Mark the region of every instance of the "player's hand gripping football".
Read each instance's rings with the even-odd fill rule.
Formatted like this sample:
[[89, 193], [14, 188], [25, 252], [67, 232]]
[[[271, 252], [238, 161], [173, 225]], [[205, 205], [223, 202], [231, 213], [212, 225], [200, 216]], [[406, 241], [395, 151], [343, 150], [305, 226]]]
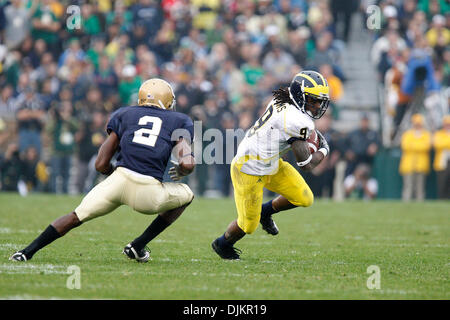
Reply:
[[318, 151], [322, 152], [325, 158], [327, 156], [330, 150], [328, 143], [323, 135], [320, 131], [316, 129], [316, 132], [319, 138], [319, 147]]

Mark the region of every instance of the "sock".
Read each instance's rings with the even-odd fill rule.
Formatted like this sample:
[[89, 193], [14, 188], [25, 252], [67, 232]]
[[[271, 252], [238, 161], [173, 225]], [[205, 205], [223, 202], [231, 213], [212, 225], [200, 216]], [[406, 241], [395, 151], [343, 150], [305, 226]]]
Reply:
[[169, 226], [170, 224], [160, 216], [158, 215], [144, 232], [142, 235], [137, 238], [131, 243], [133, 247], [137, 250], [141, 250], [153, 239]]
[[269, 216], [277, 212], [272, 208], [272, 200], [270, 200], [262, 205], [261, 216]]
[[52, 242], [61, 236], [57, 231], [52, 225], [49, 225], [31, 244], [21, 251], [26, 256], [28, 260], [31, 259], [34, 254], [39, 250]]
[[225, 237], [225, 232], [222, 236], [217, 239], [218, 241], [219, 246], [228, 246], [233, 245], [232, 243], [228, 241]]

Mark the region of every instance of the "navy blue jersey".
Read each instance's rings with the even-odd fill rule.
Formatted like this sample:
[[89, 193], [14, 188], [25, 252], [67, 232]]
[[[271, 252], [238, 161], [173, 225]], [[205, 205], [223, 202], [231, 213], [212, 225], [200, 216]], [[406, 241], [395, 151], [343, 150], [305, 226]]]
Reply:
[[194, 136], [193, 122], [187, 115], [180, 113], [151, 106], [127, 106], [119, 109], [113, 113], [107, 125], [107, 131], [109, 135], [113, 131], [117, 134], [120, 140], [117, 161], [117, 166], [121, 166], [142, 174], [152, 176], [162, 182], [164, 172], [171, 154], [172, 149], [175, 145], [177, 140], [183, 135], [191, 143]]

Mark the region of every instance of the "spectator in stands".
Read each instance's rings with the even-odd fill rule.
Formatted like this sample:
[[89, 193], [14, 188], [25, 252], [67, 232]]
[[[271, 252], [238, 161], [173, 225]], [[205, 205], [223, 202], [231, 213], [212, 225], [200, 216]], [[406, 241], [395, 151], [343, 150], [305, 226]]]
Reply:
[[224, 89], [225, 89], [227, 94], [232, 102], [239, 100], [241, 93], [241, 89], [243, 86], [245, 81], [243, 73], [236, 67], [234, 61], [230, 60], [226, 60], [222, 66], [220, 66], [216, 74], [216, 76], [219, 82], [219, 86]]
[[415, 11], [416, 13], [417, 7], [417, 1], [415, 0], [404, 0], [399, 9], [398, 15], [398, 19], [400, 23], [400, 30], [402, 34], [405, 34], [407, 30], [407, 27], [409, 23], [413, 18]]
[[429, 171], [430, 165], [431, 133], [425, 129], [425, 121], [423, 115], [419, 114], [414, 114], [411, 119], [412, 124], [412, 128], [408, 130], [402, 135], [401, 144], [402, 155], [400, 162], [399, 171], [403, 178], [403, 184], [402, 199], [405, 201], [410, 201], [413, 197], [418, 200], [421, 201], [425, 199], [425, 178]]
[[157, 31], [160, 27], [163, 21], [163, 10], [159, 5], [156, 0], [138, 0], [137, 3], [131, 6], [131, 11], [133, 15], [132, 21], [136, 23], [141, 23], [146, 26], [146, 33], [149, 38], [153, 37]]
[[18, 145], [15, 143], [10, 143], [8, 146], [4, 156], [0, 161], [1, 190], [6, 191], [18, 191], [18, 184], [22, 175], [23, 169], [23, 164], [20, 155]]
[[99, 66], [94, 75], [94, 80], [100, 91], [103, 97], [106, 97], [114, 93], [118, 85], [118, 78], [115, 72], [110, 63], [109, 58], [105, 55], [101, 55], [99, 58]]
[[408, 59], [409, 51], [405, 49], [402, 53], [396, 56], [392, 66], [386, 73], [385, 78], [386, 96], [385, 103], [388, 114], [393, 117], [394, 127], [392, 132], [392, 136], [395, 136], [397, 129], [401, 122], [408, 108], [408, 106], [412, 98], [401, 90], [403, 78], [407, 68], [406, 63]]
[[14, 91], [13, 87], [10, 85], [6, 85], [1, 89], [0, 94], [0, 118], [1, 118], [6, 121], [11, 121], [11, 122], [15, 120], [15, 114], [16, 110], [15, 109], [16, 105], [14, 102], [14, 96], [13, 98]]
[[39, 181], [36, 173], [37, 167], [39, 160], [39, 156], [35, 147], [33, 146], [28, 147], [23, 156], [22, 164], [23, 164], [22, 174], [22, 178], [26, 185], [28, 191], [33, 191], [37, 189], [39, 185]]
[[422, 36], [416, 40], [415, 47], [411, 51], [407, 65], [407, 69], [402, 82], [402, 91], [409, 95], [413, 95], [416, 88], [420, 86], [424, 86], [427, 93], [439, 90], [440, 86], [436, 78], [432, 63], [432, 59], [431, 55], [427, 49], [428, 45], [425, 37]]
[[45, 112], [43, 104], [39, 97], [31, 87], [26, 87], [22, 93], [16, 98], [17, 114], [17, 123], [19, 139], [19, 148], [20, 152], [25, 151], [30, 146], [35, 146], [39, 154], [41, 153], [41, 133], [45, 117]]
[[121, 79], [119, 83], [119, 92], [122, 105], [128, 105], [137, 102], [137, 95], [142, 79], [137, 75], [135, 65], [126, 65], [123, 69], [121, 75]]
[[51, 6], [51, 0], [41, 0], [32, 18], [32, 37], [35, 39], [43, 39], [46, 43], [48, 48], [55, 57], [61, 52], [60, 41], [58, 33], [61, 29], [61, 22], [57, 15], [55, 14], [54, 7]]
[[311, 33], [308, 27], [302, 26], [297, 29], [290, 32], [289, 35], [289, 50], [291, 54], [294, 58], [297, 64], [301, 66], [306, 66], [306, 62], [308, 57], [308, 43]]
[[63, 52], [59, 58], [58, 63], [58, 67], [60, 67], [67, 64], [68, 59], [69, 59], [77, 61], [82, 61], [84, 60], [86, 55], [84, 51], [82, 50], [81, 45], [79, 40], [75, 38], [71, 38], [68, 44], [68, 48]]
[[353, 13], [357, 10], [358, 6], [358, 1], [354, 0], [331, 0], [330, 5], [331, 9], [335, 23], [337, 24], [342, 21], [344, 27], [343, 29], [343, 33], [339, 34], [339, 38], [347, 42], [349, 38], [351, 18]]
[[347, 160], [346, 176], [351, 175], [358, 164], [363, 163], [367, 164], [371, 167], [375, 156], [378, 151], [380, 144], [379, 134], [374, 130], [370, 129], [369, 116], [364, 113], [361, 118], [360, 123], [360, 128], [348, 134], [345, 145], [346, 147], [345, 156], [346, 162]]
[[5, 121], [0, 117], [0, 154], [2, 154], [6, 150], [8, 143], [13, 139], [9, 139], [14, 135], [10, 132], [14, 131], [9, 128], [8, 127]]
[[103, 100], [103, 95], [99, 88], [93, 86], [88, 89], [85, 99], [84, 97], [81, 102], [77, 104], [77, 118], [86, 122], [88, 122], [95, 111], [105, 111], [105, 104]]
[[[401, 52], [407, 48], [406, 41], [402, 38], [401, 38], [396, 30], [387, 29], [384, 34], [375, 41], [372, 47], [371, 52], [371, 58], [372, 62], [375, 66], [379, 66], [384, 54], [386, 54], [390, 51], [394, 49], [398, 52]], [[382, 78], [383, 74], [380, 74], [380, 81]]]
[[327, 81], [330, 88], [330, 99], [334, 106], [337, 102], [338, 103], [344, 92], [343, 91], [343, 84], [342, 82], [333, 72], [332, 66], [328, 64], [324, 64], [320, 66], [319, 71]]
[[[71, 158], [74, 152], [75, 146], [75, 134], [78, 128], [78, 124], [73, 114], [73, 110], [71, 102], [65, 101], [55, 110], [52, 111], [53, 115], [51, 119], [47, 124], [46, 130], [52, 140], [51, 178], [50, 183], [50, 188], [52, 192], [63, 193], [68, 193], [68, 187], [70, 175], [71, 162]], [[62, 181], [62, 186], [60, 189], [57, 183], [59, 176]]]
[[288, 84], [292, 79], [289, 72], [289, 69], [291, 65], [295, 64], [295, 61], [291, 54], [285, 51], [282, 47], [278, 45], [272, 48], [266, 55], [263, 60], [263, 67], [266, 73], [271, 73], [276, 79], [277, 83], [284, 83]]
[[82, 121], [78, 131], [75, 135], [75, 140], [78, 147], [77, 150], [77, 173], [75, 183], [78, 193], [85, 193], [90, 191], [94, 184], [97, 173], [95, 169], [95, 161], [97, 154], [99, 148], [106, 138], [105, 123], [105, 115], [101, 110], [97, 109], [98, 110], [93, 110], [92, 115], [88, 121]]
[[247, 83], [251, 86], [256, 86], [257, 84], [261, 79], [264, 75], [265, 72], [261, 65], [259, 61], [258, 55], [253, 54], [255, 53], [250, 53], [250, 55], [248, 58], [248, 62], [242, 65], [241, 70], [244, 76]]
[[378, 189], [378, 183], [376, 179], [371, 176], [371, 168], [367, 164], [361, 163], [356, 168], [353, 173], [346, 177], [344, 181], [345, 196], [348, 198], [370, 200], [375, 199], [377, 195]]
[[157, 58], [159, 64], [165, 63], [171, 61], [172, 61], [175, 50], [175, 37], [174, 30], [175, 26], [171, 20], [165, 20], [162, 25], [161, 29], [159, 30], [154, 38], [150, 40], [149, 45], [150, 48]]
[[47, 79], [43, 80], [42, 85], [40, 92], [40, 98], [42, 101], [44, 110], [49, 110], [51, 106], [54, 101], [56, 96], [53, 92], [52, 85], [52, 79], [50, 78], [45, 78]]
[[446, 26], [446, 18], [441, 15], [437, 15], [433, 17], [432, 23], [433, 27], [427, 32], [426, 37], [429, 44], [433, 49], [433, 56], [432, 56], [434, 64], [438, 72], [445, 60], [444, 56], [445, 52], [448, 48], [450, 43], [450, 30]]
[[28, 34], [30, 30], [30, 19], [34, 14], [37, 7], [39, 1], [33, 1], [30, 8], [26, 8], [24, 1], [20, 0], [12, 0], [10, 5], [7, 5], [4, 11], [5, 18], [6, 22], [4, 34], [4, 42], [7, 47], [11, 50], [17, 48], [22, 42]]
[[438, 14], [433, 17], [432, 21], [432, 25], [430, 29], [426, 33], [426, 37], [430, 46], [434, 48], [434, 47], [438, 46], [444, 47], [450, 44], [450, 30], [446, 26], [446, 18], [442, 15]]
[[446, 115], [443, 120], [443, 127], [439, 130], [434, 133], [433, 138], [433, 147], [435, 151], [433, 166], [434, 171], [436, 172], [437, 184], [438, 197], [441, 199], [450, 199], [450, 115]]
[[81, 28], [83, 33], [87, 36], [93, 36], [99, 34], [103, 30], [101, 21], [100, 21], [96, 6], [90, 3], [84, 3], [81, 8], [81, 12], [82, 18], [81, 17], [82, 24]]
[[418, 9], [426, 14], [429, 19], [433, 17], [434, 15], [439, 14], [444, 14], [449, 12], [450, 10], [450, 4], [445, 0], [419, 0], [418, 3]]

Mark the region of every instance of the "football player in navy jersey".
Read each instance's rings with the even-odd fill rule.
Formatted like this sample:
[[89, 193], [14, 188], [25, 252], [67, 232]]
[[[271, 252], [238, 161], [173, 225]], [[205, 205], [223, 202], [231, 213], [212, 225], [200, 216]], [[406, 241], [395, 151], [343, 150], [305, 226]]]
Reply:
[[[31, 259], [36, 252], [72, 229], [91, 219], [108, 214], [121, 205], [126, 204], [138, 212], [146, 214], [158, 214], [146, 230], [122, 250], [125, 255], [139, 262], [147, 262], [151, 255], [146, 249], [146, 245], [178, 218], [194, 198], [194, 194], [186, 184], [174, 182], [162, 182], [164, 171], [172, 154], [177, 160], [169, 171], [171, 179], [176, 181], [194, 171], [195, 163], [191, 149], [193, 135], [193, 121], [186, 115], [172, 110], [175, 104], [175, 97], [171, 85], [162, 79], [151, 79], [144, 82], [139, 89], [138, 106], [122, 107], [113, 113], [107, 125], [108, 137], [99, 150], [96, 162], [96, 170], [109, 176], [92, 189], [83, 199], [80, 205], [72, 212], [57, 219], [51, 224], [27, 247], [13, 254], [9, 260], [26, 261]], [[117, 161], [114, 167], [110, 161], [117, 152]]]

